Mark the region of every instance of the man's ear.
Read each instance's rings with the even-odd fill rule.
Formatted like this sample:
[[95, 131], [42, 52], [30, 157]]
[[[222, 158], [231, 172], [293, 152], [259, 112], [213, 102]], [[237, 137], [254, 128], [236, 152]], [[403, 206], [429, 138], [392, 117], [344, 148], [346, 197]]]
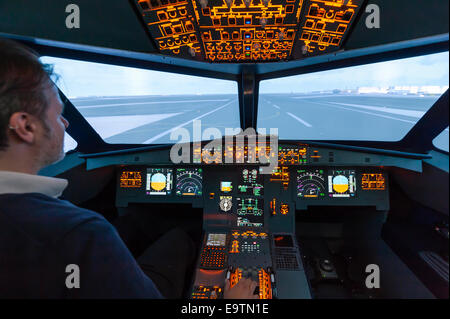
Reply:
[[24, 112], [15, 112], [10, 118], [9, 124], [9, 128], [12, 132], [11, 133], [16, 135], [16, 137], [26, 143], [31, 144], [36, 140], [37, 125], [36, 118], [28, 113]]

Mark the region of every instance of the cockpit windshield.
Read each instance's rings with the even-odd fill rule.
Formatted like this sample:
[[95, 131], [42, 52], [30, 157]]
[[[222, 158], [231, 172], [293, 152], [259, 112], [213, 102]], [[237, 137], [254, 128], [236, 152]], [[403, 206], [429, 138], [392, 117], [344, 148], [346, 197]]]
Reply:
[[[50, 57], [41, 57], [44, 63], [53, 64], [55, 71], [58, 76], [57, 85], [90, 124], [107, 143], [130, 144], [147, 144], [176, 143], [182, 139], [175, 134], [171, 140], [171, 133], [181, 128], [186, 129], [188, 141], [213, 139], [218, 137], [218, 130], [221, 135], [225, 135], [225, 128], [240, 128], [237, 86], [235, 81], [220, 80], [156, 71]], [[200, 132], [205, 134], [196, 137], [194, 130], [194, 122], [201, 125]], [[216, 135], [209, 134], [204, 128], [215, 128]]]
[[305, 140], [357, 140], [380, 141], [398, 141], [407, 133], [449, 87], [449, 52], [435, 54], [320, 72], [262, 81], [259, 88], [258, 128], [277, 128], [280, 139]]

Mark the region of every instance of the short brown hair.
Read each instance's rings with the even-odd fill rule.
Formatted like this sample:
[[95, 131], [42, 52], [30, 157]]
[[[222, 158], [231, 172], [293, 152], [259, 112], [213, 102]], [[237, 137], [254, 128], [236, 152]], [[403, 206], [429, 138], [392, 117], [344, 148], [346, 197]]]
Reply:
[[41, 63], [38, 54], [24, 45], [13, 41], [0, 38], [0, 150], [4, 150], [8, 146], [7, 133], [9, 120], [12, 115], [17, 112], [26, 112], [40, 118], [45, 125], [44, 115], [49, 103], [45, 90], [51, 81], [51, 77], [53, 74], [53, 66]]

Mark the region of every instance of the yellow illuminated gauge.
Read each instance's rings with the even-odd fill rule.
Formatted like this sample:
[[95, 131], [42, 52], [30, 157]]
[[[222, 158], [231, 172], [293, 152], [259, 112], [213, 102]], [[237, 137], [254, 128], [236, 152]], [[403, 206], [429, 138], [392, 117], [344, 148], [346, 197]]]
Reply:
[[170, 194], [172, 189], [172, 169], [162, 168], [147, 168], [146, 185], [146, 195], [163, 195]]
[[160, 173], [155, 173], [157, 174], [153, 174], [151, 178], [151, 189], [152, 189], [159, 192], [159, 191], [163, 190], [166, 186], [166, 177], [165, 175]]
[[314, 170], [297, 170], [297, 196], [301, 198], [309, 199], [324, 198], [326, 192], [324, 172], [322, 169], [318, 169]]
[[355, 172], [352, 170], [334, 170], [329, 173], [328, 179], [329, 185], [328, 184], [329, 189], [328, 191], [330, 197], [351, 197], [355, 196], [356, 190], [356, 183]]

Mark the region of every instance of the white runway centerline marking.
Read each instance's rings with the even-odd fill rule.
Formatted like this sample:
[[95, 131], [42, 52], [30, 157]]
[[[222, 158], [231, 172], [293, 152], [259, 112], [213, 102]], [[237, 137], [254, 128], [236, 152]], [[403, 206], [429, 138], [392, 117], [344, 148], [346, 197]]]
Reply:
[[328, 102], [328, 103], [347, 106], [361, 108], [376, 111], [387, 113], [394, 114], [402, 115], [412, 117], [420, 118], [427, 112], [421, 111], [409, 110], [393, 108], [374, 106], [363, 105], [357, 104], [342, 103], [334, 102]]
[[76, 106], [77, 109], [94, 108], [110, 107], [115, 106], [133, 105], [154, 104], [170, 104], [185, 103], [196, 102], [194, 103], [203, 102], [219, 102], [228, 101], [228, 99], [219, 99], [217, 100], [187, 100], [167, 101], [142, 102], [124, 103], [108, 104], [90, 105]]
[[289, 112], [286, 112], [287, 114], [299, 122], [308, 127], [312, 127], [312, 125], [298, 117], [293, 114]]
[[172, 131], [182, 127], [194, 121], [213, 113], [231, 104], [231, 103], [236, 101], [237, 100], [233, 100], [215, 109], [197, 117], [191, 120], [185, 122], [177, 126], [163, 132], [143, 142], [143, 144], [147, 144], [151, 143], [160, 138], [172, 132]]
[[86, 117], [86, 119], [89, 123], [97, 132], [101, 132], [102, 139], [105, 139], [119, 134], [140, 126], [155, 122], [174, 116], [178, 115], [183, 113], [169, 113], [167, 114], [137, 115], [121, 116], [90, 117]]
[[[400, 121], [402, 122], [416, 124], [416, 122], [397, 118], [394, 117], [376, 113], [359, 110], [342, 106], [332, 105], [328, 102], [327, 103], [329, 104], [328, 107], [331, 107], [338, 108], [354, 112], [356, 112], [371, 115], [384, 118]], [[318, 104], [322, 106], [327, 106], [325, 103], [311, 102], [312, 103]]]
[[271, 105], [274, 107], [278, 109], [280, 109], [280, 107], [274, 104], [275, 105]]

